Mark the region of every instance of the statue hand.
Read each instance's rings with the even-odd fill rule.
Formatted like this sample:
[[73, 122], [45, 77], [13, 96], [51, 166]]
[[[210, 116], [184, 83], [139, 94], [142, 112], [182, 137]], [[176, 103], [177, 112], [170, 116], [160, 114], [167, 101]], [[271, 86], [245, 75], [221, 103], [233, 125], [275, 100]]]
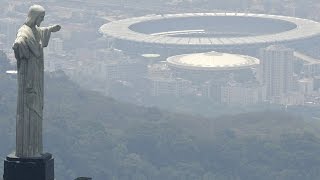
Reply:
[[13, 49], [18, 49], [19, 45], [26, 45], [25, 41], [23, 37], [17, 37], [17, 38], [14, 43], [13, 45]]
[[13, 45], [12, 49], [15, 50], [17, 50], [19, 45], [18, 44], [16, 41]]
[[30, 54], [27, 43], [26, 43], [24, 38], [20, 37], [18, 37], [15, 41], [12, 48], [13, 48], [15, 55], [15, 56], [17, 60], [23, 57], [28, 58], [29, 58]]
[[51, 32], [55, 32], [60, 31], [61, 27], [60, 25], [55, 25], [50, 28]]

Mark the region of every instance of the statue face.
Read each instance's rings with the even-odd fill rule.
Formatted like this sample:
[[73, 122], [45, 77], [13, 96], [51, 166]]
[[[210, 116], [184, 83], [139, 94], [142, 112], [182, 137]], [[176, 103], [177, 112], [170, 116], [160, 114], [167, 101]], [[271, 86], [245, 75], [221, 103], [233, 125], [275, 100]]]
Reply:
[[37, 18], [35, 24], [36, 22], [36, 24], [39, 28], [41, 24], [44, 19], [45, 15], [45, 13], [41, 13]]

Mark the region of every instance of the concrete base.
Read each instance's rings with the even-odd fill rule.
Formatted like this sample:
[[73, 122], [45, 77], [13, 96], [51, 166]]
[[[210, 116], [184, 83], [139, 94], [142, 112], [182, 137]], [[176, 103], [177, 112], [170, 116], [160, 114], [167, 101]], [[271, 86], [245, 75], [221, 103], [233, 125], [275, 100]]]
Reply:
[[54, 180], [54, 160], [51, 154], [47, 153], [45, 154], [40, 155], [42, 156], [31, 158], [22, 158], [16, 157], [12, 155], [7, 156], [5, 161], [4, 162], [4, 171], [3, 180]]

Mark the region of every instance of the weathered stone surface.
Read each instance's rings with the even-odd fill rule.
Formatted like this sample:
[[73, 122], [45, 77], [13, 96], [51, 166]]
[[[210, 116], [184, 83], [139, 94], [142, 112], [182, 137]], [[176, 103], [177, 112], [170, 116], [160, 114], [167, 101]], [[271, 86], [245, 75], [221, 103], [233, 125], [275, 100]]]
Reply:
[[14, 53], [17, 61], [18, 79], [18, 96], [17, 105], [16, 128], [16, 157], [40, 157], [43, 150], [42, 133], [43, 110], [44, 68], [43, 48], [47, 47], [52, 32], [56, 32], [60, 30], [61, 26], [57, 25], [46, 27], [40, 27], [40, 25], [43, 20], [45, 15], [45, 11], [43, 7], [38, 5], [32, 5], [29, 10], [28, 17], [25, 23], [18, 31], [16, 39], [13, 46]]

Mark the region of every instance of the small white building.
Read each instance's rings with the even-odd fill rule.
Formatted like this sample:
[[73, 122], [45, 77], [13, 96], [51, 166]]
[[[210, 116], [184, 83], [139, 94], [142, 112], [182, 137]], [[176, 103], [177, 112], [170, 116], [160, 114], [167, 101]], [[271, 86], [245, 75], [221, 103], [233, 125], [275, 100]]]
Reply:
[[306, 78], [304, 79], [300, 79], [298, 82], [299, 92], [305, 95], [312, 94], [314, 91], [314, 80], [311, 78]]
[[221, 87], [221, 103], [229, 104], [230, 105], [234, 105], [238, 104], [245, 105], [256, 104], [265, 100], [265, 91], [263, 87], [259, 85], [254, 86], [252, 85], [245, 85], [238, 83], [233, 83], [231, 82], [226, 85]]
[[164, 95], [171, 96], [179, 97], [187, 94], [188, 93], [188, 89], [191, 87], [191, 83], [190, 81], [179, 78], [174, 78], [176, 79], [170, 78], [152, 78], [154, 79], [150, 79], [151, 85], [151, 95], [154, 96], [160, 96]]

